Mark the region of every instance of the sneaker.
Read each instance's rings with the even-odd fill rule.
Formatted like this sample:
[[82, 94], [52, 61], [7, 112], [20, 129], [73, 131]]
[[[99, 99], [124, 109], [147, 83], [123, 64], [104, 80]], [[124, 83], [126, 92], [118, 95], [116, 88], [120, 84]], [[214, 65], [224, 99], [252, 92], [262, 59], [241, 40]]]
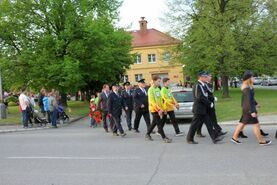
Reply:
[[156, 132], [156, 135], [160, 136], [162, 135], [158, 132]]
[[182, 132], [180, 132], [176, 134], [176, 137], [183, 136], [185, 134]]
[[152, 137], [150, 135], [146, 134], [145, 137], [146, 140], [153, 141]]
[[128, 134], [124, 133], [119, 134], [122, 136], [120, 137], [124, 137]]
[[231, 142], [232, 142], [236, 144], [242, 144], [240, 141], [236, 140], [233, 138], [232, 137]]
[[119, 136], [119, 134], [117, 133], [113, 133], [113, 136]]
[[171, 143], [172, 141], [173, 140], [166, 137], [162, 140], [166, 143]]
[[270, 140], [268, 141], [258, 143], [262, 146], [266, 146], [271, 144], [272, 142]]

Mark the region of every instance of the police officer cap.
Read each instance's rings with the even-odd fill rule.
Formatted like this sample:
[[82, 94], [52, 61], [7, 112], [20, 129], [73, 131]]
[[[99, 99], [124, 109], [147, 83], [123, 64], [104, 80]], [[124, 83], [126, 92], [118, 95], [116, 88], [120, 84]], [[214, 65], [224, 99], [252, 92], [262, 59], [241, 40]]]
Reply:
[[141, 80], [137, 81], [139, 83], [145, 83], [145, 79], [139, 79]]
[[202, 71], [198, 73], [198, 76], [201, 77], [207, 77], [209, 75], [208, 72]]
[[119, 84], [117, 83], [112, 83], [111, 87], [112, 85], [112, 87], [115, 86], [119, 86]]
[[254, 76], [255, 75], [251, 72], [253, 71], [248, 70], [244, 72], [243, 77], [243, 81], [247, 80]]
[[130, 82], [126, 82], [122, 85], [125, 86], [130, 86]]

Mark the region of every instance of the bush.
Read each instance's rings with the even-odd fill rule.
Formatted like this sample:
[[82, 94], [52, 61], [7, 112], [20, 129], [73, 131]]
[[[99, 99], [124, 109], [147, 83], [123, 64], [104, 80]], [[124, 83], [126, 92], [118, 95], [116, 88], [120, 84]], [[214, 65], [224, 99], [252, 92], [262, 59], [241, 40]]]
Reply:
[[14, 96], [10, 96], [8, 97], [7, 97], [5, 101], [9, 104], [9, 103], [13, 102], [11, 103], [18, 104], [18, 98]]

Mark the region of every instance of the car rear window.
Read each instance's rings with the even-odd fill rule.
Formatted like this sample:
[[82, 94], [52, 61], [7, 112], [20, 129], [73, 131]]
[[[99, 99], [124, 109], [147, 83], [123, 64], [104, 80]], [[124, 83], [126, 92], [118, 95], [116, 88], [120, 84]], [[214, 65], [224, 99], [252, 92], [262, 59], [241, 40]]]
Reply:
[[180, 92], [174, 92], [172, 93], [174, 97], [178, 103], [189, 102], [193, 102], [193, 100], [192, 91], [182, 91]]

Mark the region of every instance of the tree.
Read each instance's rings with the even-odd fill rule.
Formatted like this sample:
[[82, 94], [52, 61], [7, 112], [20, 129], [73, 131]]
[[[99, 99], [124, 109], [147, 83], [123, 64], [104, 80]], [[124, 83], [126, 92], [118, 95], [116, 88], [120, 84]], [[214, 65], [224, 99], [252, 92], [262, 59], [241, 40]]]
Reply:
[[6, 59], [1, 61], [4, 72], [6, 77], [13, 80], [12, 84], [27, 85], [37, 90], [43, 87], [50, 89], [55, 88], [61, 92], [64, 100], [67, 92], [75, 92], [79, 89], [84, 89], [94, 88], [94, 82], [104, 82], [114, 79], [118, 76], [131, 64], [131, 58], [129, 53], [131, 49], [131, 38], [129, 34], [120, 29], [115, 28], [113, 24], [118, 15], [117, 10], [121, 3], [116, 0], [41, 0], [18, 1], [3, 0], [0, 4], [1, 13], [0, 14], [0, 52]]
[[[197, 0], [191, 1], [171, 0], [169, 4], [170, 9], [166, 15], [169, 17], [166, 22], [168, 22], [169, 26], [175, 28], [173, 32], [182, 39], [183, 43], [178, 48], [178, 57], [186, 66], [185, 70], [189, 74], [193, 76], [200, 70], [210, 70], [216, 77], [220, 76], [222, 80], [223, 92], [223, 97], [229, 97], [228, 80], [230, 76], [240, 76], [243, 71], [247, 69], [251, 69], [258, 74], [269, 74], [276, 70], [276, 63], [272, 62], [276, 59], [276, 29], [276, 25], [273, 21], [273, 13], [270, 13], [269, 8], [274, 6], [272, 2], [265, 5], [265, 1], [257, 0], [247, 0], [243, 1], [235, 0]], [[270, 30], [268, 35], [264, 35], [262, 31], [266, 29]], [[173, 26], [169, 23], [175, 21]], [[272, 66], [266, 68], [264, 66]]]

